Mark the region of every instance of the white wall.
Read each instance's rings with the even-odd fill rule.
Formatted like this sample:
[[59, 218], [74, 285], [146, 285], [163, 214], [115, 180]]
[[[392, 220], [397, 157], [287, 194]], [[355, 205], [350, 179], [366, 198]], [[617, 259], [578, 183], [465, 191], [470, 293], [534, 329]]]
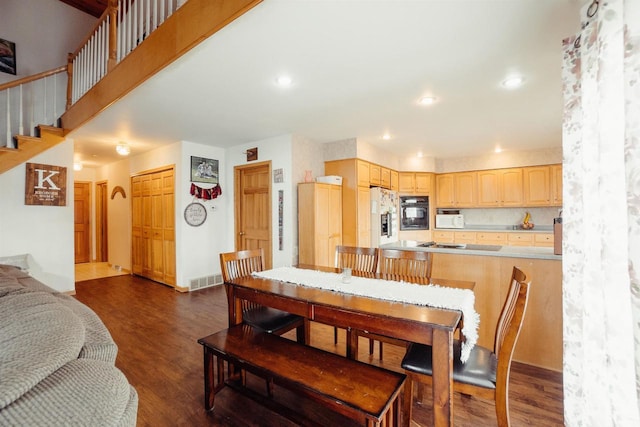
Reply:
[[16, 43], [16, 56], [17, 72], [16, 76], [0, 72], [0, 83], [4, 83], [18, 78], [31, 75], [65, 65], [67, 61], [67, 54], [74, 51], [79, 47], [79, 43], [87, 36], [97, 19], [87, 14], [56, 0], [2, 0], [0, 15], [0, 38]]
[[73, 183], [73, 142], [68, 140], [29, 160], [28, 162], [67, 167], [67, 194], [66, 207], [25, 205], [26, 164], [22, 164], [0, 175], [0, 256], [7, 256], [23, 254], [29, 254], [30, 273], [47, 285], [61, 292], [71, 292], [75, 290], [74, 253], [74, 219], [73, 202], [74, 198]]
[[[298, 243], [293, 241], [293, 228], [297, 226], [297, 220], [294, 224], [291, 219], [297, 211], [297, 192], [292, 191], [292, 143], [293, 137], [289, 135], [284, 135], [233, 147], [227, 149], [227, 157], [226, 180], [229, 184], [227, 192], [233, 194], [234, 167], [251, 163], [246, 161], [245, 151], [249, 148], [258, 147], [258, 162], [271, 161], [272, 170], [283, 168], [284, 183], [272, 183], [272, 215], [273, 267], [292, 265], [297, 258], [297, 253], [294, 253], [294, 247]], [[225, 251], [234, 251], [235, 247], [233, 203], [229, 203], [227, 207], [227, 216], [229, 220], [227, 230], [227, 246]], [[283, 190], [283, 250], [278, 249], [278, 190]]]
[[[182, 142], [182, 163], [180, 175], [176, 174], [176, 204], [177, 208], [176, 217], [176, 255], [180, 268], [178, 279], [179, 286], [188, 287], [191, 279], [203, 277], [221, 273], [219, 254], [227, 251], [229, 246], [227, 241], [228, 237], [227, 230], [232, 227], [233, 216], [229, 220], [228, 211], [228, 206], [233, 206], [233, 180], [228, 181], [228, 176], [224, 173], [226, 167], [225, 150], [221, 148], [188, 142]], [[218, 198], [211, 200], [199, 200], [190, 194], [191, 183], [190, 170], [191, 156], [201, 157], [218, 160], [219, 174], [219, 184], [222, 189], [222, 193]], [[183, 214], [187, 205], [194, 201], [198, 201], [206, 207], [207, 217], [202, 225], [194, 227], [187, 224]], [[212, 188], [214, 184], [198, 183], [193, 183], [202, 188]]]

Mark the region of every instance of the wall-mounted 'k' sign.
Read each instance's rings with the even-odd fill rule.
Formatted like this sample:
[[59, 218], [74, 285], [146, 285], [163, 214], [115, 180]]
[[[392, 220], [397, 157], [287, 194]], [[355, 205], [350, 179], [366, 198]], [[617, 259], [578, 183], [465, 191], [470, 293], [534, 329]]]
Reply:
[[26, 163], [25, 205], [66, 206], [66, 193], [67, 181], [66, 167], [30, 163]]

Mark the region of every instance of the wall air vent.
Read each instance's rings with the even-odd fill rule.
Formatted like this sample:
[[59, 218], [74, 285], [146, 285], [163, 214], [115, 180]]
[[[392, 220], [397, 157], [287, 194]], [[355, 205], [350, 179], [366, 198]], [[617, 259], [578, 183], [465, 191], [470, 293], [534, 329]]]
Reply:
[[222, 277], [220, 274], [208, 276], [192, 279], [190, 281], [190, 289], [191, 291], [208, 287], [218, 285], [223, 283]]

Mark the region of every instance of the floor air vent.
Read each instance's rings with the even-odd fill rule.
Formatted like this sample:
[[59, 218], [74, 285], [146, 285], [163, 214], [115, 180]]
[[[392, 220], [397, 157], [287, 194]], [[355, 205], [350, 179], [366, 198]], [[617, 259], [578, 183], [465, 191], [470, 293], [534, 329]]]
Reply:
[[190, 289], [195, 290], [221, 284], [223, 283], [221, 274], [207, 276], [190, 280]]

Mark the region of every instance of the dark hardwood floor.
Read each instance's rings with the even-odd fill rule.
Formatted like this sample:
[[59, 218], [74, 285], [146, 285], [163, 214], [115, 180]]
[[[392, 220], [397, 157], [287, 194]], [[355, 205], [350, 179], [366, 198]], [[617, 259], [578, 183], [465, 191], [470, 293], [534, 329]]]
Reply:
[[[229, 388], [222, 390], [216, 397], [216, 408], [210, 414], [203, 409], [203, 351], [197, 339], [227, 327], [227, 306], [224, 288], [220, 286], [187, 293], [179, 293], [166, 286], [134, 276], [119, 276], [76, 283], [76, 298], [90, 307], [100, 316], [110, 331], [119, 348], [116, 364], [125, 374], [139, 395], [138, 426], [294, 426], [295, 424], [257, 404]], [[563, 426], [562, 383], [561, 374], [521, 364], [515, 363], [512, 370], [510, 396], [512, 425], [516, 427], [525, 426]], [[455, 425], [463, 427], [496, 426], [493, 402], [456, 394], [454, 398]], [[275, 394], [282, 403], [318, 420], [319, 425], [349, 425], [346, 421], [285, 390], [277, 389]], [[311, 333], [312, 345], [326, 350], [344, 354], [344, 330], [336, 347], [333, 343], [333, 327], [313, 323]], [[426, 392], [424, 404], [414, 403], [413, 425], [431, 426], [430, 394]], [[404, 349], [387, 344], [382, 365], [389, 369], [398, 369]], [[380, 364], [377, 358], [369, 358], [368, 345], [363, 341], [360, 346], [360, 360]], [[256, 391], [263, 392], [264, 381], [249, 377], [249, 383]], [[295, 339], [295, 331], [285, 336]]]

